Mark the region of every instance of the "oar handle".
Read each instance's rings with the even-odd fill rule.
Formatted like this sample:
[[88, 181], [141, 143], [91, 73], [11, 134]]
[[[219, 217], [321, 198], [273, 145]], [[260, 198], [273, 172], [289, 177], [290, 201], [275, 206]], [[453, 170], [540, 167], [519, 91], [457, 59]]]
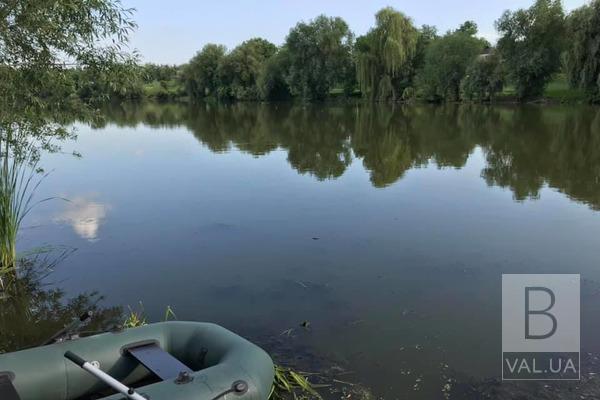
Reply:
[[124, 395], [131, 400], [148, 400], [138, 393], [132, 388], [126, 386], [111, 376], [76, 354], [68, 350], [64, 355], [64, 357], [71, 361], [89, 373], [93, 375], [98, 379], [118, 392]]
[[83, 366], [86, 362], [87, 361], [74, 353], [70, 351], [67, 351], [64, 355], [64, 357], [68, 359], [80, 367], [84, 368], [83, 367]]

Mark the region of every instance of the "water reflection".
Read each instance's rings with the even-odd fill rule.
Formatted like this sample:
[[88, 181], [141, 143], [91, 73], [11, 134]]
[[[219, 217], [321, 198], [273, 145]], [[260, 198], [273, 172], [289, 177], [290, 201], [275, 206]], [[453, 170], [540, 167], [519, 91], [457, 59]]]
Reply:
[[25, 348], [38, 346], [54, 334], [70, 323], [73, 319], [88, 311], [93, 311], [92, 321], [84, 328], [90, 332], [97, 332], [106, 330], [111, 326], [120, 322], [124, 311], [119, 307], [100, 307], [103, 297], [96, 292], [83, 293], [71, 298], [65, 298], [65, 293], [61, 289], [53, 288], [46, 284], [49, 271], [69, 253], [65, 252], [50, 261], [45, 257], [21, 261], [19, 279], [14, 282], [0, 293], [0, 353], [14, 351]]
[[109, 205], [103, 204], [86, 197], [79, 196], [70, 200], [67, 204], [64, 211], [58, 214], [54, 219], [56, 223], [66, 223], [72, 226], [75, 233], [82, 238], [89, 241], [97, 241], [99, 229], [101, 225], [104, 221], [110, 208]]
[[311, 174], [320, 180], [338, 178], [351, 165], [353, 152], [370, 173], [372, 184], [376, 187], [385, 187], [399, 181], [408, 169], [434, 164], [441, 168], [462, 168], [476, 147], [482, 147], [487, 163], [481, 174], [488, 184], [508, 188], [512, 191], [516, 200], [535, 199], [546, 184], [574, 199], [585, 203], [596, 209], [600, 208], [600, 109], [588, 107], [565, 107], [531, 106], [527, 107], [458, 105], [397, 107], [378, 105], [307, 106], [252, 104], [187, 106], [148, 104], [144, 105], [126, 104], [107, 110], [107, 121], [122, 126], [134, 126], [141, 123], [156, 127], [186, 126], [205, 146], [215, 152], [225, 152], [233, 147], [258, 157], [279, 148], [287, 150], [289, 164], [301, 174]]

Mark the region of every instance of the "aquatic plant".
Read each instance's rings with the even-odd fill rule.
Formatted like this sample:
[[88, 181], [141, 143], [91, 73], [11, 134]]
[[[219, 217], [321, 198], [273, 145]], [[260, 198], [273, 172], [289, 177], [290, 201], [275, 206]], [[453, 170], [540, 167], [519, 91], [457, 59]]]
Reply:
[[139, 305], [139, 309], [135, 310], [130, 306], [127, 307], [129, 311], [125, 318], [123, 322], [123, 328], [134, 328], [142, 326], [147, 325], [147, 320], [142, 302], [140, 300]]
[[[147, 319], [144, 308], [143, 304], [140, 300], [139, 305], [139, 309], [134, 310], [131, 306], [127, 306], [129, 311], [125, 318], [123, 322], [123, 328], [134, 328], [146, 325], [148, 324]], [[164, 316], [163, 321], [177, 320], [177, 317], [171, 306], [167, 306], [165, 312]]]
[[274, 381], [269, 398], [271, 400], [280, 400], [292, 397], [295, 399], [300, 395], [300, 397], [307, 397], [322, 400], [321, 395], [316, 390], [314, 386], [309, 382], [308, 377], [304, 374], [279, 365], [275, 365]]
[[16, 244], [18, 231], [23, 220], [35, 205], [50, 200], [49, 198], [34, 202], [34, 194], [41, 182], [47, 174], [39, 175], [42, 171], [38, 168], [32, 145], [20, 154], [11, 154], [10, 140], [6, 139], [0, 154], [0, 275], [0, 290], [5, 288], [6, 280], [15, 277], [17, 257]]

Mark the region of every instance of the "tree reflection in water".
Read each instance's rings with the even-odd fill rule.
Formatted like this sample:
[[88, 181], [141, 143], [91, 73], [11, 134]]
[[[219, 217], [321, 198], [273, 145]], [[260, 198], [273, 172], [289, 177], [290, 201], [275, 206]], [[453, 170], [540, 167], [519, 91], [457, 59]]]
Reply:
[[600, 209], [600, 109], [585, 106], [504, 106], [460, 105], [429, 106], [359, 105], [294, 105], [286, 103], [262, 104], [238, 104], [230, 105], [206, 104], [191, 106], [172, 104], [124, 104], [105, 110], [106, 118], [99, 128], [111, 122], [121, 126], [134, 126], [141, 123], [154, 127], [187, 127], [200, 142], [215, 152], [224, 152], [233, 147], [255, 156], [261, 156], [279, 148], [287, 151], [289, 164], [301, 174], [310, 174], [321, 180], [339, 178], [352, 162], [354, 156], [362, 161], [375, 187], [385, 187], [399, 181], [408, 170], [433, 163], [441, 168], [462, 168], [473, 151], [480, 147], [487, 162], [480, 175], [490, 185], [510, 188], [516, 200], [535, 199], [546, 185], [596, 209]]
[[50, 286], [47, 282], [53, 268], [72, 252], [68, 250], [54, 249], [20, 261], [19, 272], [19, 277], [6, 286], [5, 290], [0, 293], [0, 353], [14, 351], [39, 345], [86, 311], [93, 311], [93, 318], [83, 329], [90, 333], [100, 332], [108, 329], [121, 321], [123, 313], [120, 307], [103, 308], [100, 304], [104, 298], [96, 292], [83, 293], [66, 300], [64, 291]]

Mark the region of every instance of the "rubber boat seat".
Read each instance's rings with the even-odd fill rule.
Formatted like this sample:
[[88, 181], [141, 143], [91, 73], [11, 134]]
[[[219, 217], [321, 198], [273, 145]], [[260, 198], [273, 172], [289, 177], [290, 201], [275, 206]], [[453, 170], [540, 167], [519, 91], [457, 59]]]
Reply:
[[0, 399], [5, 400], [21, 400], [15, 388], [12, 383], [11, 377], [7, 374], [0, 374]]
[[[145, 367], [159, 378], [164, 381], [179, 377], [183, 373], [191, 374], [194, 372], [188, 367], [168, 352], [159, 347], [159, 345], [154, 343], [128, 348], [127, 352], [141, 363]], [[5, 398], [0, 396], [0, 400]]]

